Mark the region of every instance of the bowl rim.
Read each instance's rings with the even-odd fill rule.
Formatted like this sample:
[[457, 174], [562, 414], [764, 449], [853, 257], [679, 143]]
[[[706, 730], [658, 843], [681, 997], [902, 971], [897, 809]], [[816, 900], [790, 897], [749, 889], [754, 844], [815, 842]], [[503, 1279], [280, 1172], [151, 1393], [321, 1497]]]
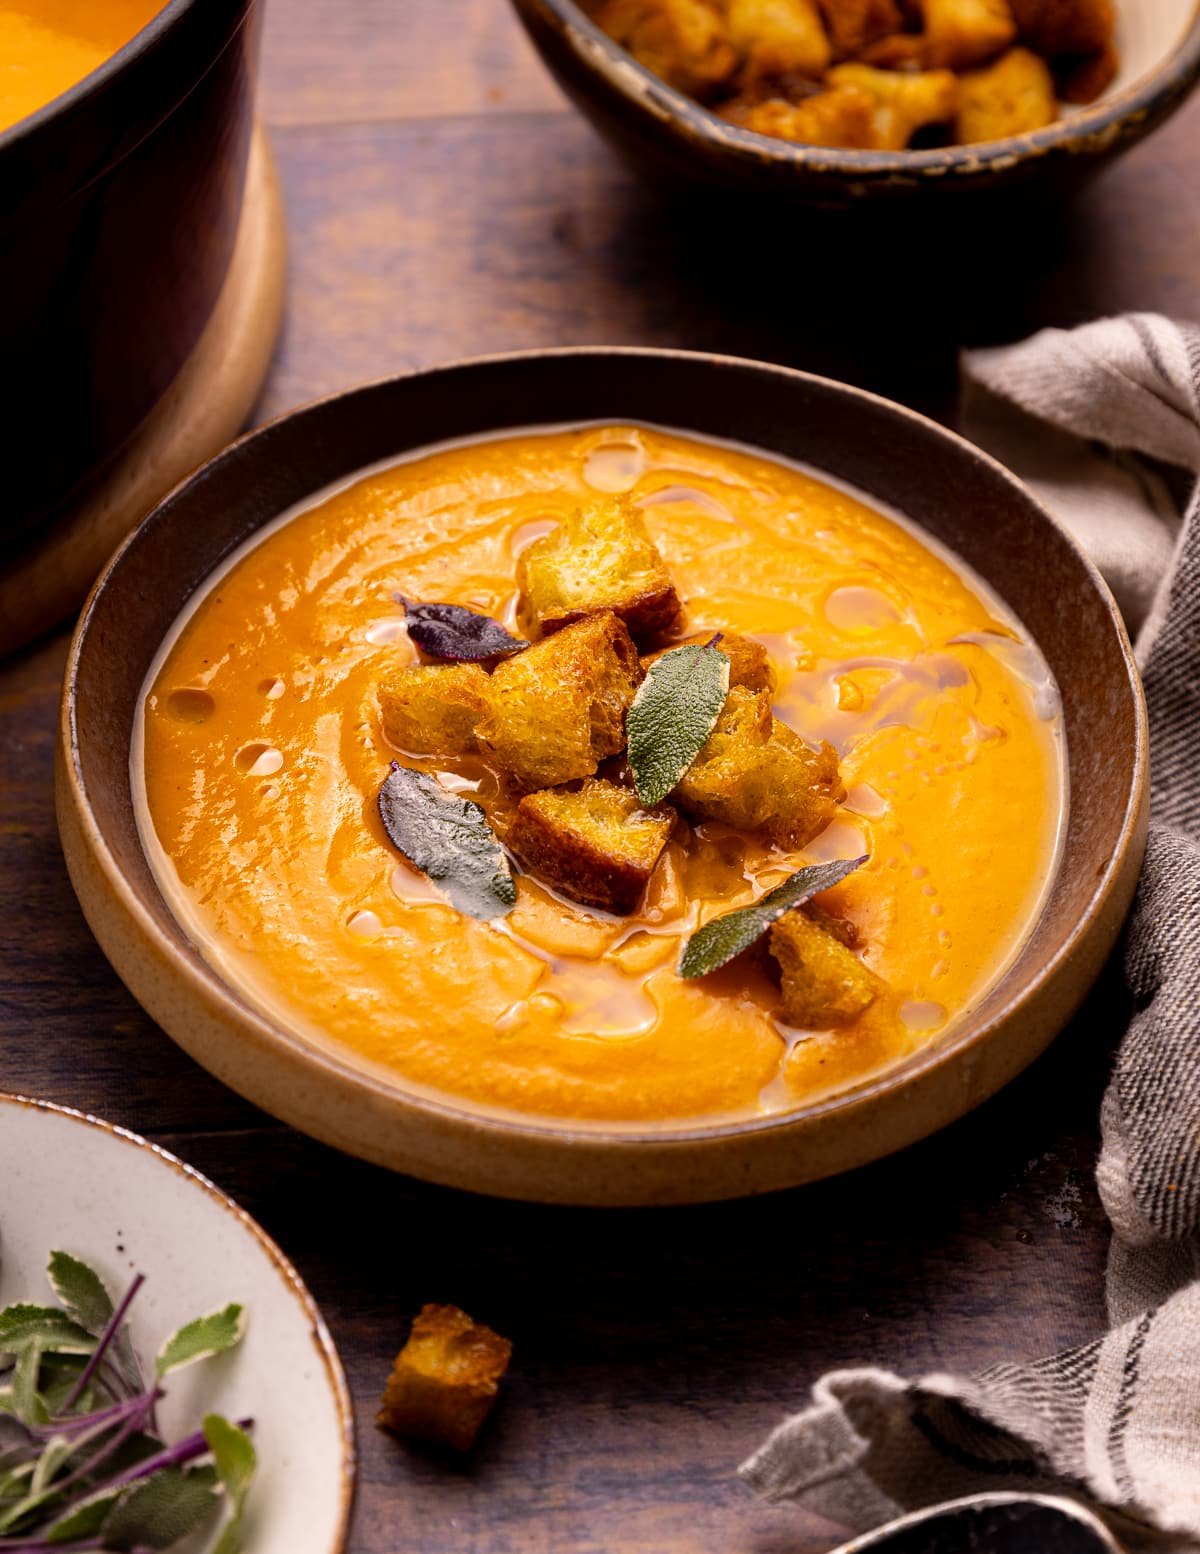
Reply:
[[840, 173], [872, 178], [912, 175], [979, 174], [988, 170], [1007, 171], [1019, 163], [1093, 139], [1103, 147], [1124, 124], [1135, 122], [1162, 104], [1183, 96], [1200, 78], [1200, 3], [1175, 48], [1159, 65], [1115, 94], [1107, 95], [1038, 130], [993, 141], [920, 150], [876, 151], [794, 144], [729, 124], [716, 114], [651, 72], [588, 17], [576, 0], [512, 0], [519, 13], [536, 12], [551, 20], [579, 61], [602, 76], [609, 86], [638, 110], [681, 128], [689, 135], [749, 165], [771, 164], [819, 173]]
[[358, 1445], [353, 1404], [341, 1358], [320, 1309], [295, 1266], [278, 1245], [247, 1210], [194, 1167], [164, 1147], [130, 1129], [65, 1104], [0, 1089], [0, 1106], [57, 1116], [107, 1135], [118, 1143], [132, 1146], [153, 1156], [183, 1180], [201, 1190], [218, 1207], [231, 1215], [261, 1248], [304, 1313], [334, 1399], [341, 1449], [339, 1469], [340, 1497], [337, 1528], [328, 1554], [342, 1554], [348, 1545], [357, 1491], [358, 1469]]
[[[822, 1120], [890, 1095], [959, 1060], [971, 1047], [984, 1042], [1052, 986], [1080, 946], [1102, 925], [1108, 903], [1120, 887], [1129, 854], [1144, 827], [1149, 781], [1149, 727], [1141, 679], [1118, 605], [1098, 569], [1064, 525], [1002, 463], [964, 437], [919, 412], [866, 389], [779, 364], [715, 353], [653, 347], [584, 345], [484, 354], [377, 378], [293, 407], [243, 435], [177, 485], [120, 545], [93, 586], [72, 635], [64, 672], [59, 718], [60, 774], [107, 886], [160, 961], [169, 963], [194, 1000], [218, 1009], [224, 1020], [251, 1032], [260, 1045], [365, 1098], [418, 1112], [436, 1125], [480, 1130], [491, 1136], [548, 1145], [569, 1140], [604, 1150], [636, 1152], [649, 1145], [669, 1149], [747, 1139]], [[406, 1084], [402, 1079], [318, 1045], [250, 1004], [201, 956], [183, 958], [171, 934], [160, 927], [122, 871], [107, 842], [88, 795], [75, 716], [75, 689], [97, 603], [149, 526], [170, 520], [172, 506], [216, 469], [239, 460], [250, 445], [268, 441], [281, 424], [393, 384], [533, 361], [579, 362], [599, 357], [695, 362], [802, 382], [905, 418], [926, 432], [951, 442], [1030, 502], [1073, 552], [1098, 595], [1115, 635], [1135, 711], [1136, 731], [1131, 782], [1119, 828], [1103, 870], [1096, 878], [1086, 905], [1053, 955], [982, 1024], [966, 1014], [955, 1032], [888, 1067], [817, 1101], [774, 1114], [672, 1125], [592, 1123], [577, 1119], [524, 1117], [518, 1113], [482, 1108]], [[187, 935], [164, 902], [180, 938]], [[205, 587], [212, 567], [191, 591]]]

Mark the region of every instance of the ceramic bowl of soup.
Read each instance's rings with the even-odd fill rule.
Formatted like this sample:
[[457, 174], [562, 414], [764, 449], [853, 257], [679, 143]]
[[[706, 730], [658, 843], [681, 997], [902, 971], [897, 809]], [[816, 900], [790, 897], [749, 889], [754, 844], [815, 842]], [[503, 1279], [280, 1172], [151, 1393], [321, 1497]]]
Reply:
[[[925, 1136], [991, 1095], [1042, 1051], [1079, 1003], [1117, 937], [1141, 866], [1147, 803], [1146, 725], [1139, 680], [1114, 602], [1086, 558], [1022, 486], [990, 458], [929, 420], [856, 389], [774, 366], [687, 353], [580, 349], [488, 359], [393, 379], [300, 410], [238, 442], [175, 492], [116, 555], [85, 610], [69, 658], [62, 713], [57, 805], [66, 859], [89, 922], [123, 980], [170, 1035], [217, 1076], [276, 1115], [342, 1149], [431, 1180], [511, 1197], [594, 1204], [679, 1203], [773, 1190], [849, 1168]], [[684, 776], [662, 804], [645, 794], [632, 728], [664, 656], [720, 681]], [[816, 868], [823, 892], [702, 975], [682, 975], [696, 938]], [[488, 864], [461, 877], [427, 855], [426, 800]], [[487, 654], [452, 662], [416, 621], [485, 624]]]
[[[1159, 126], [1183, 104], [1200, 76], [1200, 18], [1195, 0], [1115, 0], [1114, 56], [1100, 73], [1066, 83], [1060, 65], [1076, 63], [1074, 55], [1052, 58], [1058, 87], [1077, 101], [1061, 103], [1056, 121], [971, 144], [942, 144], [918, 128], [911, 149], [853, 149], [874, 140], [834, 137], [830, 144], [793, 143], [743, 126], [772, 118], [723, 117], [720, 96], [736, 88], [727, 82], [711, 94], [703, 60], [688, 91], [688, 69], [676, 68], [676, 85], [642, 62], [674, 61], [680, 47], [697, 47], [694, 0], [607, 0], [640, 60], [595, 20], [604, 18], [603, 0], [513, 0], [531, 40], [567, 95], [634, 169], [670, 188], [744, 193], [807, 206], [840, 209], [920, 196], [929, 209], [958, 194], [1007, 192], [1050, 200], [1077, 187], [1090, 175]], [[880, 54], [895, 42], [886, 36], [865, 46], [864, 56], [887, 66], [885, 77], [946, 63], [942, 53]], [[777, 80], [769, 74], [742, 87], [747, 102], [784, 96], [800, 102], [814, 87], [783, 69]], [[995, 98], [1008, 112], [1038, 86], [1035, 60], [1033, 80], [999, 81]], [[1062, 0], [1045, 11], [1106, 10], [1109, 0]], [[661, 14], [677, 4], [691, 10], [690, 17], [663, 22]], [[984, 50], [986, 65], [995, 63], [997, 49]], [[848, 69], [860, 70], [857, 54]]]
[[236, 234], [250, 137], [259, 4], [246, 0], [0, 0], [0, 335], [5, 381], [17, 391], [5, 396], [4, 435], [10, 484], [0, 531], [0, 546], [39, 526], [111, 461], [171, 385], [201, 337], [225, 280]]

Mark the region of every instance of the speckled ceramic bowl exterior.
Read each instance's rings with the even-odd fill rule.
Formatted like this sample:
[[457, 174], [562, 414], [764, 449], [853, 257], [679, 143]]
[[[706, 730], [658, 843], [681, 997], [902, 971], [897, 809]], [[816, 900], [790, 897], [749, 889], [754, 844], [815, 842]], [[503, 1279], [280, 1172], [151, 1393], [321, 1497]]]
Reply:
[[[84, 612], [71, 650], [64, 687], [58, 773], [59, 826], [69, 870], [90, 924], [116, 969], [152, 1016], [200, 1063], [268, 1111], [341, 1149], [430, 1180], [503, 1196], [584, 1204], [678, 1203], [726, 1198], [794, 1185], [874, 1159], [943, 1127], [995, 1092], [1042, 1051], [1080, 1002], [1116, 939], [1132, 898], [1145, 844], [1148, 783], [1146, 713], [1129, 644], [1110, 594], [1077, 547], [1013, 477], [973, 446], [908, 410], [849, 387], [779, 367], [688, 353], [585, 348], [488, 359], [387, 380], [294, 412], [236, 444], [191, 478], [145, 521], [111, 563]], [[157, 649], [181, 608], [216, 565], [277, 514], [366, 466], [451, 438], [497, 434], [515, 428], [596, 420], [666, 424], [694, 434], [732, 439], [809, 464], [908, 514], [985, 577], [1032, 631], [1060, 684], [1070, 762], [1070, 813], [1063, 859], [1043, 917], [1015, 963], [964, 1021], [920, 1053], [840, 1094], [781, 1116], [668, 1127], [584, 1125], [481, 1113], [452, 1098], [430, 1099], [332, 1049], [321, 1050], [252, 1008], [201, 959], [163, 901], [138, 838], [130, 782], [131, 739], [140, 691]]]
[[1117, 0], [1129, 65], [1105, 97], [1034, 133], [985, 144], [918, 151], [878, 152], [793, 145], [733, 127], [645, 69], [591, 21], [575, 0], [512, 0], [527, 32], [561, 87], [633, 168], [670, 188], [720, 190], [777, 199], [787, 205], [838, 208], [921, 197], [924, 203], [964, 194], [999, 192], [1050, 199], [1070, 191], [1112, 158], [1132, 146], [1176, 112], [1200, 79], [1200, 14], [1194, 0]]
[[0, 1303], [49, 1300], [44, 1271], [51, 1250], [66, 1250], [92, 1264], [113, 1292], [125, 1292], [136, 1271], [146, 1278], [130, 1314], [131, 1335], [140, 1353], [151, 1356], [179, 1325], [236, 1299], [247, 1308], [246, 1334], [235, 1350], [218, 1361], [181, 1371], [168, 1380], [160, 1414], [166, 1439], [178, 1439], [209, 1409], [234, 1418], [252, 1416], [259, 1463], [247, 1506], [245, 1554], [341, 1554], [347, 1544], [354, 1497], [356, 1458], [352, 1408], [342, 1368], [319, 1311], [292, 1265], [250, 1216], [199, 1173], [154, 1144], [101, 1120], [46, 1103], [0, 1093], [0, 1178], [6, 1187], [0, 1230]]

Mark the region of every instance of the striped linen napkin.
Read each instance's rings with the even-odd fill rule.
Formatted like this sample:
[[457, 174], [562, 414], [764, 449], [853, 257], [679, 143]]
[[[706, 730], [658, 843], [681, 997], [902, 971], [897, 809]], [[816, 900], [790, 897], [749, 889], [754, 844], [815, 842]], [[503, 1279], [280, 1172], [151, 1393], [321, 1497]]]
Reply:
[[1098, 1185], [1113, 1231], [1107, 1276], [1110, 1330], [1090, 1343], [1046, 1359], [1001, 1364], [976, 1375], [931, 1374], [911, 1381], [875, 1367], [832, 1372], [816, 1383], [809, 1406], [780, 1425], [740, 1472], [768, 1500], [794, 1499], [858, 1531], [917, 1507], [983, 1489], [1051, 1489], [1079, 1495], [1108, 1513], [1127, 1544], [1179, 1551], [1200, 1548], [1200, 485], [1191, 493], [1183, 520], [1169, 493], [1180, 471], [1200, 477], [1200, 330], [1153, 315], [1130, 315], [1069, 331], [1047, 330], [1018, 345], [968, 354], [964, 362], [964, 430], [1020, 474], [1088, 550], [1114, 590], [1135, 638], [1151, 716], [1152, 825], [1146, 864], [1123, 955], [1136, 1013], [1120, 1047], [1103, 1107]]

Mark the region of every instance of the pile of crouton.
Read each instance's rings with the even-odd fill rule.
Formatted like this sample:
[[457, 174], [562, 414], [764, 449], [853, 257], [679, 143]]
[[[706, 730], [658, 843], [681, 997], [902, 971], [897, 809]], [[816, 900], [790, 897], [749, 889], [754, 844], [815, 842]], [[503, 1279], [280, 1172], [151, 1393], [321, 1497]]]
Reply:
[[[523, 552], [518, 565], [521, 622], [537, 641], [487, 668], [477, 663], [417, 663], [391, 671], [378, 688], [383, 737], [399, 754], [448, 762], [481, 755], [516, 802], [501, 839], [528, 871], [564, 896], [588, 906], [623, 915], [635, 911], [683, 811], [695, 823], [715, 821], [763, 836], [787, 851], [801, 848], [829, 823], [844, 795], [836, 752], [827, 744], [814, 748], [772, 714], [773, 672], [765, 648], [753, 640], [725, 632], [719, 643], [730, 664], [729, 692], [709, 738], [664, 805], [642, 807], [623, 760], [626, 715], [653, 659], [679, 642], [683, 612], [673, 582], [636, 506], [622, 497], [589, 502]], [[845, 926], [792, 912], [774, 929], [784, 980], [784, 1018], [811, 1029], [847, 1022], [875, 999], [877, 981], [854, 953]], [[712, 631], [685, 640], [709, 640]]]
[[593, 19], [647, 68], [740, 128], [800, 144], [878, 150], [986, 142], [1031, 132], [1055, 121], [1062, 103], [1083, 104], [1100, 96], [1117, 76], [1113, 0], [590, 0]]

